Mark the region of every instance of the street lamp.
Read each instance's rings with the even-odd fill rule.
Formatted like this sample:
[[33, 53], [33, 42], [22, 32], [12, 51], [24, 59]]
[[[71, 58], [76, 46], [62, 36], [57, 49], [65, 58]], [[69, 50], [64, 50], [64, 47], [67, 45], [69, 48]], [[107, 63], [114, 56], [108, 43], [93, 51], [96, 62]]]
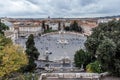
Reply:
[[46, 61], [49, 61], [49, 55], [51, 55], [53, 53], [51, 52], [46, 51], [45, 53], [45, 57]]
[[48, 63], [49, 59], [49, 55], [51, 55], [53, 53], [51, 52], [46, 51], [45, 54], [45, 58], [46, 62], [45, 66], [49, 68], [49, 61]]

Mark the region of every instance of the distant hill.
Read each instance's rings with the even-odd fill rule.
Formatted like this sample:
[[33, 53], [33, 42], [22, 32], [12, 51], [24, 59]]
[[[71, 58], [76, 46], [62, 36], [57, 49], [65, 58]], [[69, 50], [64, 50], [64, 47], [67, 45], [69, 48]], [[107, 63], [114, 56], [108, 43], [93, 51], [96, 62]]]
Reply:
[[[92, 17], [80, 18], [56, 18], [58, 17], [54, 18], [50, 18], [53, 19], [61, 19], [59, 20], [68, 19], [74, 20], [79, 19], [77, 20], [82, 19], [98, 19], [111, 18], [120, 18], [120, 15], [112, 15], [114, 16], [110, 16], [98, 17], [94, 17], [90, 18]], [[9, 18], [10, 19], [25, 20], [44, 20], [48, 18]], [[8, 17], [0, 17], [0, 19], [4, 18], [8, 18]]]
[[115, 15], [117, 16], [110, 16], [98, 17], [94, 17], [97, 18], [101, 19], [106, 18], [115, 18], [120, 17], [120, 15]]

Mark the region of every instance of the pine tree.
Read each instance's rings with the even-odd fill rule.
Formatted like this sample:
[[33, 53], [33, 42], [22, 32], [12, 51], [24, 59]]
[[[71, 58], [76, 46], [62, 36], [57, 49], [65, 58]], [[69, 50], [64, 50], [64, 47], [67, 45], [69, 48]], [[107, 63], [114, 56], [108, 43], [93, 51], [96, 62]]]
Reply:
[[45, 21], [42, 21], [42, 29], [45, 30]]
[[34, 70], [36, 66], [35, 60], [37, 60], [39, 56], [39, 54], [40, 54], [35, 46], [34, 37], [32, 34], [28, 37], [28, 39], [26, 43], [26, 52], [28, 56], [29, 61], [27, 66], [25, 70], [29, 72], [34, 71]]

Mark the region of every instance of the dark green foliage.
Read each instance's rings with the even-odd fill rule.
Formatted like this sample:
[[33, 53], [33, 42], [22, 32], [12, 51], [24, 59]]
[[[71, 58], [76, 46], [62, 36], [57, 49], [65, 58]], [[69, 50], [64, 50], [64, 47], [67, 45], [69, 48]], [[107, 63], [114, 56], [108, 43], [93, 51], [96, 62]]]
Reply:
[[97, 59], [95, 57], [96, 49], [99, 43], [98, 42], [96, 39], [91, 37], [92, 38], [88, 38], [85, 44], [86, 47], [91, 56], [91, 61], [93, 62]]
[[30, 48], [34, 46], [35, 44], [34, 40], [34, 36], [31, 34], [28, 38], [27, 42], [26, 43], [26, 48]]
[[83, 32], [83, 28], [82, 30], [81, 25], [80, 27], [76, 21], [75, 21], [69, 26], [71, 27], [66, 26], [65, 28], [64, 26], [64, 30], [69, 31], [73, 31], [82, 33]]
[[[82, 32], [83, 31], [81, 27], [81, 25], [80, 27], [76, 21], [74, 21], [72, 25], [71, 23], [69, 30], [71, 31]], [[67, 28], [67, 30], [68, 30], [68, 29]]]
[[111, 39], [107, 38], [108, 39], [103, 40], [101, 44], [99, 45], [97, 50], [96, 55], [98, 55], [98, 59], [102, 64], [103, 67], [104, 65], [103, 69], [105, 70], [108, 69], [106, 70], [111, 71], [113, 69], [114, 65], [113, 65], [115, 57], [116, 51], [116, 45]]
[[47, 29], [45, 30], [50, 30], [50, 29], [49, 25], [45, 25], [47, 26]]
[[42, 29], [45, 30], [45, 21], [42, 21]]
[[0, 22], [0, 34], [4, 34], [4, 31], [9, 29], [9, 27], [5, 25], [5, 24]]
[[39, 53], [36, 47], [35, 48], [34, 36], [31, 34], [28, 38], [28, 39], [26, 43], [26, 52], [28, 56], [29, 60], [27, 68], [26, 66], [26, 71], [33, 71], [35, 69], [36, 65], [34, 62], [34, 61], [38, 59], [39, 55]]
[[26, 51], [27, 55], [35, 60], [37, 60], [39, 55], [39, 53], [36, 47], [32, 46], [34, 47], [27, 48]]
[[61, 30], [61, 22], [59, 20], [58, 25], [58, 30]]
[[[120, 21], [111, 21], [107, 23], [100, 23], [99, 26], [93, 29], [93, 32], [91, 36], [89, 36], [85, 44], [87, 51], [91, 53], [92, 59], [91, 57], [92, 61], [91, 59], [92, 62], [98, 60], [102, 65], [102, 69], [110, 72], [117, 76], [120, 76]], [[98, 57], [95, 57], [96, 56]]]
[[77, 50], [74, 56], [74, 58], [75, 66], [81, 68], [82, 64], [83, 66], [84, 70], [86, 66], [90, 61], [91, 60], [90, 57], [89, 53], [85, 52], [84, 50], [80, 49], [78, 52]]
[[64, 29], [64, 30], [69, 31], [70, 31], [70, 27], [66, 26]]

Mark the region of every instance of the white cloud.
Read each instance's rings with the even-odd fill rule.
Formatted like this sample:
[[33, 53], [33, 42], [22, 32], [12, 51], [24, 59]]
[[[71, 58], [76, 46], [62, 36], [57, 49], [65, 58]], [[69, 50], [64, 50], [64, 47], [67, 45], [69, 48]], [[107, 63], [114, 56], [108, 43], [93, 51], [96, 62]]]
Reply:
[[120, 13], [120, 8], [119, 10], [120, 4], [119, 6], [120, 0], [0, 0], [0, 15], [1, 17], [5, 16], [12, 17], [45, 17], [49, 16], [54, 17], [85, 17], [102, 16], [115, 15], [119, 15]]

